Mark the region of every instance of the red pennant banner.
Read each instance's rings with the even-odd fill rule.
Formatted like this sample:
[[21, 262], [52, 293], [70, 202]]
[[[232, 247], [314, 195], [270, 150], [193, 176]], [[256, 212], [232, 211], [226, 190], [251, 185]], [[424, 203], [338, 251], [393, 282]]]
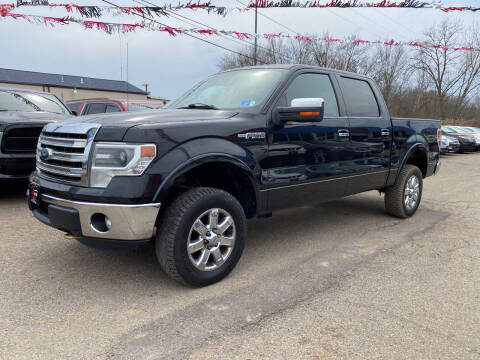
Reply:
[[228, 30], [191, 28], [187, 29], [167, 26], [159, 26], [157, 22], [153, 20], [144, 20], [139, 23], [113, 23], [78, 19], [71, 17], [50, 17], [34, 15], [19, 14], [8, 12], [4, 18], [11, 18], [17, 20], [21, 19], [33, 23], [43, 24], [48, 26], [61, 25], [66, 25], [72, 23], [80, 24], [86, 29], [95, 29], [110, 34], [117, 32], [122, 33], [129, 33], [141, 29], [151, 31], [165, 32], [174, 37], [181, 34], [197, 34], [207, 36], [214, 36], [225, 35], [234, 36], [241, 40], [255, 39], [255, 37], [264, 38], [271, 41], [279, 38], [295, 39], [302, 42], [319, 41], [330, 43], [352, 43], [358, 46], [364, 46], [380, 44], [387, 46], [406, 46], [418, 48], [429, 47], [445, 51], [480, 51], [480, 48], [475, 48], [468, 46], [464, 46], [448, 47], [437, 44], [427, 44], [414, 41], [408, 42], [397, 42], [393, 40], [387, 42], [376, 40], [326, 38], [310, 35], [295, 35], [280, 33], [266, 33], [257, 35], [249, 33], [232, 30]]
[[76, 12], [86, 18], [98, 18], [107, 13], [111, 15], [129, 15], [154, 16], [169, 16], [169, 11], [173, 11], [185, 9], [196, 10], [204, 10], [210, 13], [224, 16], [233, 11], [247, 11], [255, 8], [255, 7], [264, 9], [273, 8], [392, 8], [439, 9], [445, 12], [464, 11], [479, 11], [480, 7], [465, 6], [455, 7], [449, 7], [435, 2], [431, 3], [414, 0], [408, 0], [400, 2], [394, 2], [385, 0], [378, 2], [359, 2], [358, 0], [306, 1], [302, 2], [289, 0], [276, 1], [258, 0], [258, 4], [251, 0], [246, 8], [234, 7], [228, 8], [224, 6], [220, 6], [212, 5], [210, 1], [206, 2], [198, 1], [191, 1], [174, 5], [170, 4], [159, 6], [134, 6], [130, 7], [122, 6], [87, 6], [70, 3], [50, 3], [46, 0], [36, 0], [28, 1], [18, 0], [16, 6], [13, 4], [0, 4], [0, 17], [4, 17], [16, 7], [31, 6], [39, 6], [55, 8], [62, 7], [69, 13]]

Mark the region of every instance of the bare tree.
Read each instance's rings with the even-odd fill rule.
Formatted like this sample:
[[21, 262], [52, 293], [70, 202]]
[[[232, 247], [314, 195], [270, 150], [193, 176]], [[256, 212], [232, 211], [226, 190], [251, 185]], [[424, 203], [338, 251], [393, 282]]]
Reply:
[[435, 90], [439, 108], [439, 114], [442, 120], [446, 118], [446, 102], [447, 98], [458, 86], [465, 74], [466, 69], [461, 68], [463, 52], [455, 51], [455, 46], [459, 43], [460, 35], [462, 28], [458, 23], [454, 23], [448, 20], [445, 20], [438, 25], [434, 26], [425, 32], [426, 42], [427, 46], [419, 47], [417, 54], [417, 62], [413, 64], [415, 68], [425, 73], [433, 85]]
[[383, 44], [379, 44], [376, 48], [373, 57], [373, 69], [371, 72], [371, 76], [375, 79], [381, 90], [388, 105], [392, 104], [392, 99], [395, 94], [401, 92], [408, 82], [409, 76], [411, 73], [409, 66], [409, 61], [406, 49], [402, 46], [384, 46]]

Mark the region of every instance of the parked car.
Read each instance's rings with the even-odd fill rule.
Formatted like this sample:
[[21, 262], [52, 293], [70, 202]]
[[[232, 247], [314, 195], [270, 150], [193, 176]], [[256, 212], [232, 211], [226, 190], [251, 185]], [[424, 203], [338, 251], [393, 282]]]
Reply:
[[27, 178], [35, 168], [35, 161], [37, 141], [42, 129], [45, 124], [59, 120], [63, 120], [71, 116], [70, 112], [60, 100], [54, 95], [50, 93], [21, 89], [6, 88], [0, 87], [0, 179], [16, 179]]
[[[370, 78], [352, 73], [300, 65], [273, 65], [239, 69], [223, 72], [208, 78], [161, 111], [144, 113], [140, 116], [126, 113], [82, 118], [76, 123], [47, 125], [40, 137], [37, 170], [31, 177], [28, 204], [37, 219], [89, 245], [142, 244], [154, 239], [157, 257], [161, 267], [172, 278], [194, 286], [204, 286], [221, 280], [231, 271], [239, 260], [245, 244], [247, 218], [269, 215], [276, 210], [325, 201], [371, 190], [385, 192], [385, 207], [389, 214], [401, 218], [413, 217], [422, 199], [423, 179], [439, 171], [440, 121], [391, 117], [378, 87]], [[62, 143], [62, 163], [56, 147], [50, 144]]]
[[460, 143], [456, 138], [444, 135], [442, 135], [441, 142], [441, 146], [440, 150], [441, 154], [451, 153], [455, 153], [460, 151]]
[[135, 111], [142, 111], [155, 109], [159, 109], [165, 105], [165, 101], [161, 100], [119, 100], [103, 98], [98, 98], [96, 99], [73, 100], [66, 102], [67, 107], [71, 110], [74, 115], [87, 115], [105, 113]]
[[456, 138], [460, 144], [460, 153], [467, 152], [472, 152], [477, 150], [476, 142], [474, 136], [469, 133], [465, 130], [460, 129], [460, 128], [452, 126], [441, 126], [442, 133], [450, 137]]
[[475, 139], [476, 143], [476, 149], [477, 151], [480, 150], [480, 130], [479, 128], [471, 127], [461, 127], [467, 132], [473, 135]]

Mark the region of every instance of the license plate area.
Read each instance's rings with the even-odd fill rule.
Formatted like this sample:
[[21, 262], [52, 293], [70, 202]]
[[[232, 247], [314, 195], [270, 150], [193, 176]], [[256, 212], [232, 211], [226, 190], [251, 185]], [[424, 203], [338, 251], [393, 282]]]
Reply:
[[40, 193], [40, 189], [38, 185], [34, 184], [30, 184], [29, 189], [29, 200], [34, 204], [38, 206], [39, 204]]

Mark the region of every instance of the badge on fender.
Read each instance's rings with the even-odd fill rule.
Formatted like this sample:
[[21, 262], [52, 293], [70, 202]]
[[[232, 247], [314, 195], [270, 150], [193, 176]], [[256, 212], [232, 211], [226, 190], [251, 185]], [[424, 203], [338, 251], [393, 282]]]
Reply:
[[266, 135], [265, 136], [265, 132], [250, 132], [252, 133], [237, 134], [238, 138], [249, 139], [265, 139]]

